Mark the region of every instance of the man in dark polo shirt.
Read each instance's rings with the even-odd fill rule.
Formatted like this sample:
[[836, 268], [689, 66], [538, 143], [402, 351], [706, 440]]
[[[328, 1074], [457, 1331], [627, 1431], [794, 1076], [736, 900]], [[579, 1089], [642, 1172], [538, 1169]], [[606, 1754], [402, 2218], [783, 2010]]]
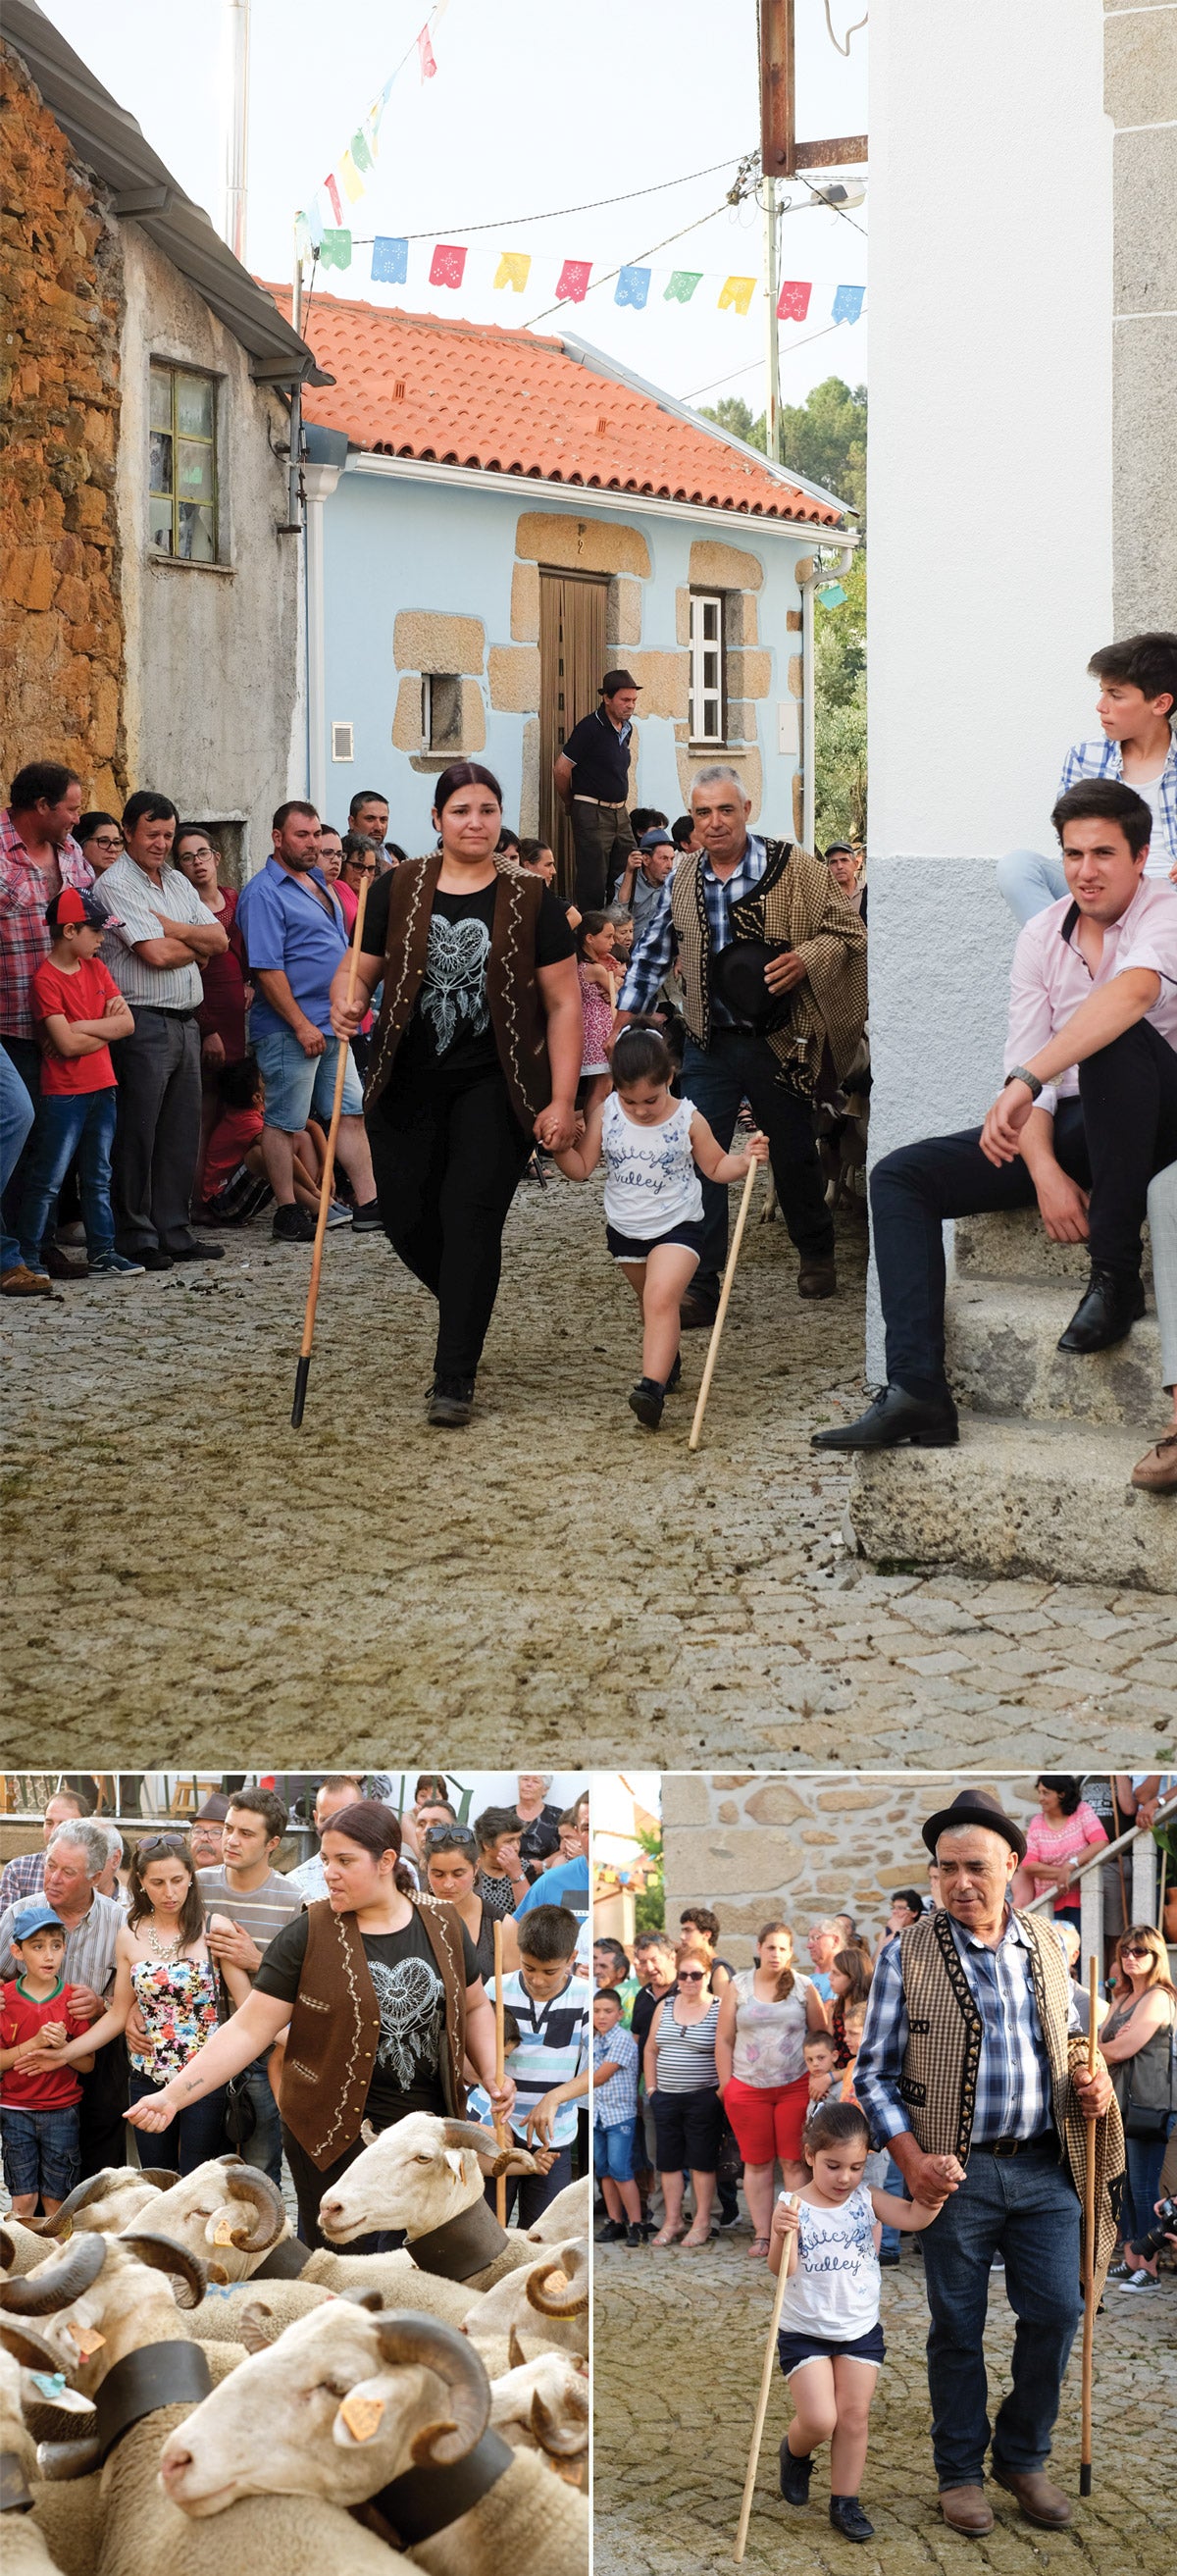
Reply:
[[[208, 1930], [208, 1946], [217, 1964], [226, 1959], [255, 1977], [271, 1939], [304, 1909], [303, 1890], [271, 1865], [287, 1829], [288, 1812], [283, 1802], [269, 1789], [246, 1787], [229, 1796], [223, 1830], [223, 1853], [220, 1867], [202, 1869], [196, 1874], [207, 1917], [217, 1914], [235, 1928]], [[256, 2127], [239, 2149], [246, 2163], [263, 2169], [280, 2185], [282, 2152], [281, 2122], [267, 2072], [266, 2052], [247, 2067], [241, 2080], [253, 2104]]]
[[635, 845], [628, 811], [630, 748], [638, 685], [627, 670], [607, 671], [600, 686], [601, 707], [574, 725], [554, 763], [554, 784], [571, 822], [576, 856], [575, 903], [582, 912], [604, 906], [609, 886], [625, 866]]

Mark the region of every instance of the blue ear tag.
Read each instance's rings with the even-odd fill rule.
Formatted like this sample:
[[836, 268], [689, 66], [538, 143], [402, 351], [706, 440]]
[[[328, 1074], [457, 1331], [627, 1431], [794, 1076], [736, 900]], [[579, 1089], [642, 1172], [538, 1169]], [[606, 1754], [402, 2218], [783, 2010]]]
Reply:
[[52, 2374], [36, 2372], [32, 2373], [33, 2384], [46, 2400], [55, 2400], [61, 2396], [66, 2386], [65, 2373], [60, 2371]]

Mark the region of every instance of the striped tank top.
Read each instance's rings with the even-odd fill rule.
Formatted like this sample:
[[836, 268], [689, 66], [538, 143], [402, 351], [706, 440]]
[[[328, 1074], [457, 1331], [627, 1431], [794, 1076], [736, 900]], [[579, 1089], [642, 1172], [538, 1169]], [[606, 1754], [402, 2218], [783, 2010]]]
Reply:
[[715, 2038], [719, 2007], [718, 1998], [713, 1998], [708, 2010], [698, 2022], [682, 2025], [674, 2016], [674, 1997], [667, 1997], [656, 2036], [657, 2058], [657, 2088], [659, 2092], [676, 2093], [716, 2087], [718, 2080], [715, 2055]]

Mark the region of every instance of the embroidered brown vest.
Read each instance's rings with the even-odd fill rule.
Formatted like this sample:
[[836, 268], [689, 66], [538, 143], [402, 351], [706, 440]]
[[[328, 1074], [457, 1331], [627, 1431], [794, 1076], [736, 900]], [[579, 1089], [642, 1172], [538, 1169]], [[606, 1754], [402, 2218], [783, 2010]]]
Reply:
[[[791, 842], [765, 841], [767, 864], [761, 880], [731, 906], [732, 929], [737, 938], [784, 942], [807, 951], [807, 980], [793, 991], [788, 1023], [762, 1039], [779, 1061], [776, 1078], [800, 1096], [812, 1099], [824, 1043], [828, 1041], [838, 1080], [847, 1074], [861, 1044], [866, 1012], [866, 935], [857, 913], [844, 901], [823, 863]], [[710, 986], [711, 937], [703, 885], [700, 853], [679, 858], [671, 882], [671, 913], [679, 969], [685, 984], [683, 1015], [697, 1045], [708, 1047], [712, 1032]]]
[[[282, 2082], [282, 2118], [315, 2164], [322, 2169], [344, 2154], [359, 2137], [380, 2034], [380, 2015], [360, 1931], [353, 1915], [335, 1915], [325, 1899], [309, 1906], [307, 1949], [290, 2023]], [[444, 2035], [439, 2072], [447, 2114], [461, 2118], [464, 2111], [465, 1990], [461, 1919], [453, 1906], [420, 1894], [412, 1900], [426, 1931], [444, 1990]]]
[[[496, 1047], [517, 1119], [527, 1132], [552, 1097], [545, 1018], [536, 980], [535, 943], [544, 885], [536, 876], [496, 859], [498, 878], [487, 970], [487, 1000]], [[371, 1107], [387, 1085], [424, 977], [430, 923], [441, 864], [440, 851], [431, 856], [403, 863], [393, 873], [383, 977], [383, 997], [365, 1095], [365, 1107]]]

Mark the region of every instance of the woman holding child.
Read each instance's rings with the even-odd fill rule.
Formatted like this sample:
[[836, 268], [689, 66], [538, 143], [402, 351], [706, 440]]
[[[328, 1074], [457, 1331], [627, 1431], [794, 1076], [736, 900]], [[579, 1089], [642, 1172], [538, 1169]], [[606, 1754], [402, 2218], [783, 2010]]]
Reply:
[[737, 1972], [721, 1995], [716, 2028], [715, 2057], [722, 2101], [744, 2161], [744, 2186], [754, 2233], [748, 2259], [763, 2259], [768, 2255], [775, 2160], [780, 2159], [785, 2189], [798, 2189], [806, 2171], [801, 2160], [801, 2136], [809, 2104], [809, 2076], [803, 2051], [806, 2033], [827, 2031], [827, 2010], [811, 1979], [794, 1966], [792, 1928], [777, 1918], [763, 1925], [757, 1937], [758, 1958], [754, 1967]]

